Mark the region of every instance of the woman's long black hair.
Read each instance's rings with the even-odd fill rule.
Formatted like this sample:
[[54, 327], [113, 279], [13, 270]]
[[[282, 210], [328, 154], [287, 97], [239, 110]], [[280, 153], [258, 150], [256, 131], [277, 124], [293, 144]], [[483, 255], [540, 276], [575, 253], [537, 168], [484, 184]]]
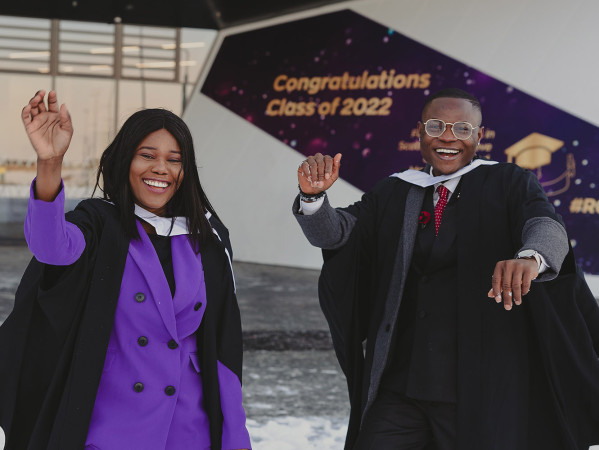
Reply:
[[100, 189], [103, 193], [103, 198], [114, 203], [119, 211], [125, 234], [132, 239], [139, 239], [134, 210], [134, 197], [130, 186], [129, 177], [130, 166], [138, 146], [145, 137], [158, 130], [165, 129], [174, 137], [178, 144], [181, 152], [183, 179], [175, 194], [166, 205], [167, 214], [172, 217], [181, 216], [186, 217], [192, 243], [197, 253], [208, 240], [214, 238], [211, 225], [205, 215], [207, 211], [218, 218], [200, 183], [195, 160], [195, 153], [191, 133], [183, 120], [173, 113], [164, 109], [145, 109], [135, 113], [127, 119], [112, 142], [102, 154], [97, 173], [95, 190]]

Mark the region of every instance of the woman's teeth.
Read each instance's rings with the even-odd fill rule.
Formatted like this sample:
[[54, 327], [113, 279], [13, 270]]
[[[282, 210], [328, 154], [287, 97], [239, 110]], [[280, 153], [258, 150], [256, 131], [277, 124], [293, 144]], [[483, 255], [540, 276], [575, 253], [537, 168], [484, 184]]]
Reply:
[[168, 187], [169, 184], [166, 182], [151, 180], [143, 180], [146, 184], [151, 186], [160, 188], [164, 188]]

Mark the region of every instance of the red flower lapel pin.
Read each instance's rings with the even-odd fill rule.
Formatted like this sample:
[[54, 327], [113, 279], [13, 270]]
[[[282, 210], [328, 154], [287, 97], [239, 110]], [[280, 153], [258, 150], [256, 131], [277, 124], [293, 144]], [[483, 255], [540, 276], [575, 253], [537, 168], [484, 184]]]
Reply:
[[419, 217], [418, 221], [420, 225], [421, 228], [423, 228], [428, 224], [431, 219], [431, 215], [429, 212], [425, 211], [421, 211]]

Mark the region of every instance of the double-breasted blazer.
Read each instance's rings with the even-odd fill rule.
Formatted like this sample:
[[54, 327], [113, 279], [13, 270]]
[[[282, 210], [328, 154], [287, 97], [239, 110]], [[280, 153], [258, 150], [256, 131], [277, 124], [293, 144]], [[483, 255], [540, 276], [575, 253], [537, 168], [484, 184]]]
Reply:
[[[249, 444], [241, 401], [241, 370], [242, 362], [241, 325], [228, 253], [232, 255], [226, 228], [213, 216], [210, 221], [218, 237], [209, 241], [198, 255], [194, 252], [185, 235], [172, 238], [173, 266], [177, 288], [173, 299], [157, 256], [148, 237], [139, 224], [140, 240], [131, 241], [125, 236], [113, 205], [98, 199], [84, 200], [75, 210], [67, 214], [66, 227], [76, 226], [85, 240], [83, 251], [75, 261], [63, 260], [64, 265], [47, 265], [34, 258], [27, 269], [17, 291], [14, 309], [0, 329], [0, 424], [7, 433], [7, 449], [82, 449], [86, 443], [93, 414], [110, 410], [110, 403], [129, 395], [138, 403], [132, 410], [149, 417], [119, 417], [129, 409], [111, 413], [124, 424], [136, 422], [147, 430], [153, 413], [172, 412], [178, 389], [190, 381], [194, 369], [198, 390], [196, 399], [204, 405], [196, 424], [205, 427], [207, 445], [213, 448], [248, 448]], [[141, 354], [150, 349], [163, 364], [149, 366]], [[147, 411], [147, 405], [166, 405], [165, 410]], [[147, 433], [149, 439], [156, 438], [151, 428]], [[123, 359], [138, 358], [134, 365]], [[104, 388], [106, 396], [96, 397]], [[47, 217], [47, 223], [59, 218]]]

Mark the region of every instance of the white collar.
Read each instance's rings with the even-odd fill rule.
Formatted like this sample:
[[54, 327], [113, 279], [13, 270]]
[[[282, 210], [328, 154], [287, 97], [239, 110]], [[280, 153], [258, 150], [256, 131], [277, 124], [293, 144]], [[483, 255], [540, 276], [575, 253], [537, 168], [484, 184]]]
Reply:
[[422, 187], [426, 187], [452, 179], [459, 177], [475, 169], [481, 165], [490, 165], [497, 164], [497, 162], [484, 159], [476, 159], [470, 163], [470, 164], [455, 172], [447, 175], [433, 176], [431, 174], [417, 170], [410, 169], [399, 173], [392, 174], [391, 177], [396, 177], [408, 182]]
[[435, 183], [434, 187], [436, 193], [438, 186], [442, 184], [449, 190], [450, 194], [450, 195], [454, 193], [460, 181], [461, 177], [462, 176], [457, 176], [459, 177], [453, 178], [442, 183]]
[[[172, 218], [162, 217], [153, 214], [136, 204], [134, 204], [135, 207], [134, 212], [136, 216], [145, 221], [154, 227], [157, 235], [164, 236], [175, 236], [189, 234], [187, 223], [187, 219], [184, 217], [176, 217], [173, 225], [172, 222]], [[224, 250], [227, 256], [229, 263], [233, 282], [234, 292], [236, 292], [236, 284], [233, 270], [231, 257], [226, 246], [224, 246]], [[222, 239], [214, 227], [211, 227], [213, 232], [222, 243]], [[209, 211], [208, 211], [204, 214], [209, 221], [212, 215]]]
[[[136, 216], [153, 226], [157, 235], [164, 236], [175, 236], [189, 234], [187, 223], [187, 219], [184, 217], [176, 217], [173, 224], [173, 218], [161, 217], [156, 215], [135, 204], [134, 212]], [[172, 230], [170, 229], [172, 224]]]

